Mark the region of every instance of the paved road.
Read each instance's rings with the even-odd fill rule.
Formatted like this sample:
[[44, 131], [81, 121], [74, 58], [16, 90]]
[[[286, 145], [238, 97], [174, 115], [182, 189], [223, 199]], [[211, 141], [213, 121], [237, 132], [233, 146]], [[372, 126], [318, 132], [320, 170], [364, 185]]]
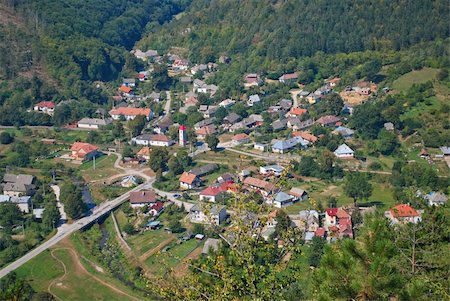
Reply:
[[105, 202], [94, 208], [92, 214], [81, 219], [70, 225], [67, 224], [60, 228], [57, 234], [34, 249], [32, 250], [22, 257], [11, 263], [7, 266], [0, 270], [0, 278], [4, 277], [5, 275], [21, 266], [47, 249], [55, 245], [63, 239], [87, 225], [93, 222], [100, 217], [121, 204], [129, 198], [130, 192], [151, 188], [152, 184], [152, 180], [138, 186], [113, 200]]

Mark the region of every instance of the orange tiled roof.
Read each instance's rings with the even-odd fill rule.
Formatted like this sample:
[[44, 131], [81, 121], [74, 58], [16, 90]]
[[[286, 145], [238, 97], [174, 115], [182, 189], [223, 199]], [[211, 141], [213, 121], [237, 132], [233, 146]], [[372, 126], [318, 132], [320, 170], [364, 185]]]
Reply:
[[119, 107], [121, 108], [117, 108], [110, 111], [110, 115], [117, 115], [132, 116], [136, 116], [140, 115], [149, 116], [151, 112], [151, 109], [147, 108], [139, 108], [123, 107]]
[[392, 215], [395, 217], [414, 217], [419, 216], [418, 212], [412, 207], [406, 204], [399, 204], [390, 209]]
[[194, 182], [197, 177], [196, 175], [188, 172], [182, 172], [184, 173], [180, 176], [179, 181], [184, 183], [191, 184]]

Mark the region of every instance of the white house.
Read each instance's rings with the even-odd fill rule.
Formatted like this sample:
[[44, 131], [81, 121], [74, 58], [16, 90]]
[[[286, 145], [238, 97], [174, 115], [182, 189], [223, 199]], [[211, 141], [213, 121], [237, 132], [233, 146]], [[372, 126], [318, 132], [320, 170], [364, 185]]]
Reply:
[[16, 205], [21, 211], [25, 213], [29, 213], [30, 212], [31, 202], [31, 196], [14, 196], [4, 195], [0, 195], [0, 204], [3, 203], [12, 203]]
[[200, 186], [201, 182], [201, 180], [195, 174], [188, 172], [183, 172], [179, 179], [181, 189], [192, 189], [195, 187], [196, 187]]
[[260, 95], [255, 94], [250, 96], [249, 97], [247, 101], [247, 106], [253, 107], [252, 106], [255, 104], [261, 102], [261, 100], [259, 96]]
[[344, 143], [345, 144], [340, 145], [334, 152], [335, 156], [339, 158], [353, 158], [354, 156], [354, 152], [349, 146]]
[[284, 168], [278, 165], [269, 165], [267, 166], [261, 166], [259, 170], [260, 174], [265, 175], [271, 175], [280, 176], [282, 173], [284, 169]]
[[43, 102], [36, 103], [33, 108], [35, 112], [36, 111], [41, 112], [51, 115], [52, 115], [55, 109], [55, 103], [51, 101], [41, 101]]
[[154, 117], [153, 116], [153, 112], [148, 108], [140, 108], [124, 107], [120, 107], [118, 108], [112, 109], [109, 113], [114, 120], [119, 120], [123, 117], [125, 120], [130, 121], [128, 120], [132, 120], [137, 117], [135, 116], [141, 115], [145, 116], [147, 120], [149, 120]]
[[174, 144], [174, 141], [169, 138], [168, 136], [164, 135], [156, 135], [144, 134], [139, 136], [132, 138], [132, 143], [139, 145], [149, 146], [153, 146], [168, 147]]
[[78, 128], [91, 129], [98, 129], [103, 126], [105, 126], [111, 123], [113, 121], [109, 118], [104, 119], [94, 118], [84, 118], [79, 121], [78, 120], [77, 126]]
[[225, 206], [217, 205], [213, 205], [210, 209], [200, 205], [196, 203], [190, 210], [190, 221], [194, 223], [206, 223], [210, 224], [219, 225], [225, 221], [227, 215]]
[[296, 200], [303, 201], [306, 200], [308, 197], [308, 193], [303, 189], [295, 187], [294, 187], [287, 193], [295, 198], [293, 199]]
[[417, 210], [410, 206], [406, 204], [398, 204], [392, 208], [388, 211], [386, 211], [384, 215], [394, 224], [414, 223], [419, 223], [421, 220], [421, 211]]
[[222, 185], [218, 186], [211, 186], [206, 188], [199, 193], [199, 197], [200, 201], [216, 202], [217, 201], [221, 200], [225, 197], [227, 190], [225, 185]]

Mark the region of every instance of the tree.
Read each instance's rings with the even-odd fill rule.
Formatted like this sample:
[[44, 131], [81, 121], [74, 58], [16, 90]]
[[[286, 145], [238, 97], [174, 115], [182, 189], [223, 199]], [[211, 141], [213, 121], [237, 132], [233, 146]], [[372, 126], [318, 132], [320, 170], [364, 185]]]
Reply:
[[319, 167], [318, 166], [313, 157], [307, 156], [303, 156], [300, 161], [296, 167], [297, 172], [298, 172], [303, 176], [309, 177], [310, 176], [315, 176], [317, 173]]
[[112, 125], [112, 129], [111, 133], [113, 137], [117, 139], [118, 138], [124, 138], [125, 134], [125, 131], [123, 125], [120, 121], [114, 121]]
[[128, 126], [132, 133], [133, 137], [140, 135], [145, 126], [147, 119], [146, 121], [146, 116], [142, 115], [139, 115], [134, 118], [134, 119], [129, 121], [128, 124]]
[[30, 284], [22, 279], [18, 278], [15, 272], [11, 272], [0, 280], [0, 300], [23, 301], [31, 300], [34, 291]]
[[326, 241], [321, 237], [317, 236], [313, 237], [311, 246], [308, 259], [309, 265], [314, 267], [318, 267], [323, 253], [323, 250], [326, 244]]
[[132, 224], [128, 223], [127, 223], [123, 226], [123, 230], [126, 234], [130, 235], [134, 234], [135, 230]]
[[399, 143], [397, 135], [393, 132], [388, 131], [384, 129], [382, 129], [379, 134], [378, 139], [379, 137], [378, 146], [379, 147], [377, 147], [381, 154], [385, 155], [389, 155], [393, 153], [399, 147], [400, 143]]
[[176, 233], [180, 233], [184, 231], [185, 230], [179, 220], [175, 219], [169, 222], [169, 227], [171, 231], [171, 232]]
[[344, 190], [345, 194], [353, 199], [355, 204], [358, 199], [367, 199], [371, 196], [372, 192], [372, 186], [367, 179], [367, 175], [361, 173], [351, 172], [347, 174], [346, 179], [344, 186]]
[[149, 165], [152, 170], [156, 172], [159, 171], [163, 171], [167, 168], [167, 164], [169, 157], [168, 151], [165, 149], [161, 148], [157, 148], [152, 150], [152, 155], [150, 156]]
[[129, 146], [128, 145], [124, 147], [122, 151], [122, 156], [125, 157], [134, 157], [135, 154], [134, 153], [133, 149]]
[[276, 219], [277, 223], [275, 228], [276, 232], [280, 234], [285, 232], [286, 231], [290, 228], [291, 228], [292, 222], [291, 220], [287, 214], [284, 210], [280, 210], [277, 212]]
[[168, 75], [167, 65], [163, 64], [155, 64], [154, 67], [152, 74], [152, 82], [154, 89], [161, 91], [169, 88], [171, 84], [171, 79]]
[[11, 229], [14, 225], [17, 225], [21, 223], [23, 214], [20, 210], [15, 204], [7, 202], [8, 203], [1, 204], [0, 209], [0, 225], [5, 228]]
[[34, 294], [32, 299], [30, 300], [33, 301], [52, 301], [56, 300], [54, 296], [51, 294], [47, 292], [41, 292]]
[[9, 144], [13, 142], [14, 141], [14, 137], [10, 134], [7, 132], [2, 132], [0, 135], [0, 143], [3, 144]]
[[81, 191], [73, 184], [69, 182], [65, 182], [61, 187], [60, 196], [61, 201], [63, 202], [65, 211], [70, 218], [75, 219], [82, 217], [86, 210], [86, 205], [83, 201]]
[[55, 202], [53, 201], [48, 201], [45, 206], [42, 219], [43, 224], [49, 229], [54, 229], [57, 225], [60, 219], [60, 214]]
[[327, 113], [338, 116], [340, 114], [344, 106], [344, 102], [340, 95], [336, 93], [331, 93], [324, 98], [324, 107]]
[[207, 135], [205, 138], [205, 141], [210, 149], [213, 151], [215, 151], [217, 150], [217, 146], [219, 142], [219, 139], [215, 136], [211, 135]]
[[214, 115], [218, 124], [221, 124], [223, 120], [228, 114], [227, 110], [223, 107], [222, 106], [218, 108]]
[[169, 159], [168, 163], [168, 167], [171, 172], [175, 175], [179, 175], [179, 174], [183, 173], [184, 170], [183, 165], [178, 157], [173, 156]]

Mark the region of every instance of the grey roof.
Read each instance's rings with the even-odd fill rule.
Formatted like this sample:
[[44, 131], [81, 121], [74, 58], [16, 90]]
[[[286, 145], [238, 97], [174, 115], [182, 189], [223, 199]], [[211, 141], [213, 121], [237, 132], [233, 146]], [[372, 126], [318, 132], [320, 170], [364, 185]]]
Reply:
[[153, 91], [149, 96], [151, 99], [159, 99], [161, 97], [161, 93]]
[[195, 128], [199, 128], [210, 125], [211, 124], [213, 124], [215, 119], [213, 118], [208, 118], [206, 119], [205, 119], [196, 123], [194, 126]]
[[425, 199], [426, 199], [432, 204], [443, 204], [447, 202], [448, 201], [448, 197], [444, 194], [439, 192], [432, 192], [426, 195], [425, 194]]
[[19, 183], [28, 185], [33, 184], [35, 177], [32, 175], [21, 174], [17, 175], [13, 174], [5, 174], [3, 180], [3, 182], [10, 183]]
[[333, 131], [339, 134], [344, 137], [349, 137], [353, 135], [354, 133], [355, 132], [351, 129], [343, 126], [340, 126]]
[[199, 87], [202, 87], [206, 85], [207, 84], [203, 81], [199, 79], [195, 79], [193, 82], [193, 84]]
[[338, 155], [340, 154], [343, 154], [354, 153], [354, 152], [349, 146], [344, 143], [344, 144], [341, 145], [333, 152]]
[[440, 147], [441, 152], [442, 150], [443, 155], [450, 155], [450, 147], [448, 146], [446, 147]]
[[227, 116], [225, 117], [223, 121], [227, 121], [228, 123], [233, 124], [241, 119], [241, 117], [237, 114], [233, 112], [231, 113]]
[[135, 84], [136, 80], [133, 78], [124, 78], [123, 81], [124, 84]]
[[292, 200], [293, 198], [292, 196], [284, 192], [281, 192], [277, 193], [275, 197], [275, 201], [280, 202], [280, 203]]
[[191, 170], [190, 173], [194, 174], [199, 177], [204, 175], [215, 170], [219, 168], [219, 167], [217, 164], [211, 163]]
[[210, 250], [217, 251], [218, 251], [219, 247], [220, 239], [208, 238], [205, 242], [204, 246], [202, 250], [203, 255], [204, 254], [208, 254]]
[[[213, 204], [209, 211], [210, 213], [211, 214], [216, 215], [220, 213], [220, 212], [226, 208], [226, 206], [222, 205]], [[201, 204], [195, 204], [195, 205], [191, 207], [190, 212], [201, 212], [204, 210]]]
[[283, 141], [283, 140], [275, 142], [272, 146], [273, 149], [287, 150], [292, 148], [300, 144], [303, 146], [307, 146], [308, 144], [308, 142], [300, 137], [295, 137]]
[[192, 78], [190, 77], [180, 77], [180, 82], [185, 83], [190, 83], [192, 82]]
[[16, 204], [29, 204], [31, 199], [31, 196], [24, 196], [16, 197], [14, 196], [0, 195], [0, 203], [10, 202]]
[[273, 130], [278, 130], [285, 129], [287, 125], [288, 120], [287, 119], [283, 119], [281, 120], [277, 120], [272, 123], [272, 126]]
[[394, 124], [391, 122], [386, 122], [388, 123], [384, 123], [384, 127], [385, 129], [391, 131], [389, 130], [394, 130]]
[[255, 94], [253, 96], [252, 94], [249, 98], [249, 102], [253, 103], [258, 102], [260, 102], [261, 101], [259, 95]]
[[275, 172], [281, 173], [284, 169], [284, 168], [276, 164], [272, 165], [265, 166], [261, 167], [267, 170], [269, 170], [269, 169], [274, 171]]
[[293, 105], [292, 100], [287, 99], [283, 99], [279, 101], [279, 105], [285, 110], [289, 110], [292, 106]]
[[102, 119], [98, 118], [82, 118], [79, 122], [78, 120], [78, 124], [86, 124], [93, 125], [104, 126], [109, 124], [113, 121], [112, 120], [111, 118]]

